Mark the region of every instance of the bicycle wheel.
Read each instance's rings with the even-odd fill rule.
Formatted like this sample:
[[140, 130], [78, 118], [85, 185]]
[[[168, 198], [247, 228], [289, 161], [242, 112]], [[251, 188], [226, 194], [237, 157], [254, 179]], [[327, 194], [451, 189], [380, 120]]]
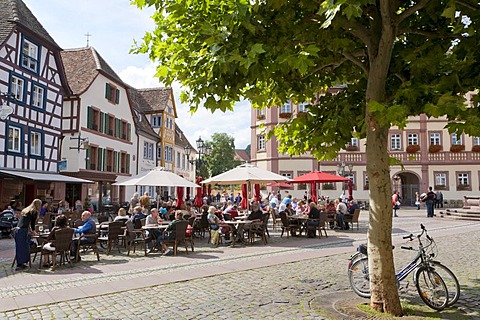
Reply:
[[414, 279], [419, 295], [426, 305], [435, 310], [441, 311], [447, 306], [448, 300], [448, 291], [444, 282], [440, 275], [431, 268], [425, 266], [421, 266], [415, 271]]
[[370, 284], [368, 264], [368, 258], [364, 257], [356, 260], [348, 271], [348, 273], [350, 284], [354, 292], [361, 297], [370, 298]]
[[460, 286], [458, 280], [452, 271], [448, 268], [437, 261], [429, 261], [429, 265], [440, 275], [446, 286], [448, 291], [449, 299], [448, 304], [447, 302], [447, 307], [454, 305], [458, 300], [460, 296]]
[[348, 267], [348, 269], [350, 269], [356, 261], [362, 258], [363, 258], [367, 257], [363, 254], [359, 252], [357, 252], [351, 256], [349, 260]]

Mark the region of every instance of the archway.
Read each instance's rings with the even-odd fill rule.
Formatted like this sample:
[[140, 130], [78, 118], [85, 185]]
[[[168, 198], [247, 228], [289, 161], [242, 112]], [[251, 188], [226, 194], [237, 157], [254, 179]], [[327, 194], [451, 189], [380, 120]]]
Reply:
[[393, 191], [398, 190], [401, 198], [401, 202], [403, 206], [414, 206], [416, 198], [415, 196], [416, 192], [419, 192], [419, 178], [416, 173], [411, 172], [401, 171], [393, 175], [392, 179]]

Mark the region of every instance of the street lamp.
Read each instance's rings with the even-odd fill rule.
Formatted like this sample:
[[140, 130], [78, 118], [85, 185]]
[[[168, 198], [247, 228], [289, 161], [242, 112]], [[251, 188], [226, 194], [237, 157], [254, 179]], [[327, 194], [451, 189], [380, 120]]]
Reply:
[[[198, 153], [198, 160], [196, 170], [199, 174], [200, 170], [200, 167], [204, 164], [202, 160], [202, 155], [209, 155], [211, 151], [211, 147], [205, 144], [205, 142], [199, 136], [199, 138], [196, 142]], [[187, 155], [188, 160], [192, 165], [195, 163], [195, 159], [191, 158], [190, 157], [192, 150], [192, 148], [188, 145], [184, 147], [185, 154]]]
[[80, 153], [80, 150], [85, 150], [88, 148], [89, 142], [89, 138], [87, 137], [83, 138], [81, 137], [81, 133], [79, 133], [78, 137], [70, 137], [70, 140], [77, 140], [77, 146], [70, 147], [71, 150], [78, 150]]
[[[339, 164], [337, 164], [337, 171], [339, 175], [343, 177], [350, 176], [352, 176], [351, 175], [353, 171], [353, 164], [348, 164], [348, 165], [343, 161]], [[345, 183], [343, 183], [343, 191], [345, 194]], [[346, 169], [348, 169], [348, 173], [347, 174]]]

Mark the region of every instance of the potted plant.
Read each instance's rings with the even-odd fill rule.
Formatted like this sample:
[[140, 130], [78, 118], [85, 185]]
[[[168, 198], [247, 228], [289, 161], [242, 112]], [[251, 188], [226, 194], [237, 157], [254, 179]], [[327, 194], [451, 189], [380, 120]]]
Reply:
[[457, 190], [470, 190], [470, 185], [466, 184], [461, 184], [457, 185]]
[[465, 145], [453, 145], [450, 147], [450, 151], [455, 153], [460, 152], [465, 150]]
[[431, 144], [429, 147], [429, 152], [432, 153], [436, 153], [442, 150], [443, 149], [442, 145]]
[[446, 188], [446, 186], [444, 185], [434, 185], [434, 189], [437, 190], [445, 190]]
[[472, 147], [472, 152], [480, 152], [480, 145], [475, 145], [473, 146]]
[[347, 150], [345, 151], [358, 151], [358, 147], [357, 146], [348, 144], [345, 149]]
[[415, 153], [419, 151], [420, 150], [420, 146], [416, 144], [412, 145], [408, 145], [406, 149], [406, 152], [409, 153]]
[[280, 113], [279, 116], [280, 118], [284, 118], [288, 119], [289, 118], [293, 115], [292, 114], [291, 112], [282, 112], [284, 113]]
[[321, 189], [326, 190], [333, 190], [334, 188], [334, 187], [333, 183], [325, 183], [324, 185], [323, 183], [323, 188]]

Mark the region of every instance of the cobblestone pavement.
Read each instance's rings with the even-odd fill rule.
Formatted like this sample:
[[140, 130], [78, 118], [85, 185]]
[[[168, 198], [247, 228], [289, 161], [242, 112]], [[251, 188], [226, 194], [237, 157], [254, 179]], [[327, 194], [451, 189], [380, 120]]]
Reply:
[[[166, 274], [173, 268], [177, 271], [194, 272], [196, 268], [211, 268], [215, 275], [113, 293], [22, 308], [0, 313], [0, 319], [215, 319], [327, 319], [324, 315], [310, 304], [317, 296], [341, 292], [351, 294], [346, 273], [346, 267], [350, 253], [337, 253], [310, 259], [283, 263], [241, 271], [230, 272], [226, 265], [231, 262], [244, 263], [253, 262], [258, 259], [272, 260], [291, 251], [307, 254], [312, 251], [326, 250], [333, 247], [353, 246], [353, 239], [339, 237], [331, 242], [314, 242], [306, 243], [297, 238], [281, 238], [277, 236], [272, 237], [271, 250], [258, 253], [249, 252], [221, 259], [209, 259], [192, 263], [177, 264], [173, 263], [132, 270], [107, 272], [100, 274], [89, 273], [86, 277], [67, 278], [60, 275], [68, 273], [68, 267], [55, 272], [61, 278], [20, 286], [0, 288], [0, 299], [47, 291], [57, 288], [70, 288], [74, 290], [81, 283], [99, 286], [112, 280], [136, 281], [139, 277]], [[480, 256], [480, 228], [474, 226], [467, 232], [458, 231], [460, 223], [449, 223], [436, 225], [433, 235], [438, 245], [438, 260], [452, 269], [459, 279], [462, 287], [462, 293], [458, 306], [471, 314], [473, 319], [480, 317], [480, 269], [476, 266]], [[408, 231], [417, 232], [419, 223], [417, 218], [405, 219], [394, 230], [394, 241], [402, 241], [400, 235]], [[412, 257], [412, 252], [394, 249], [396, 267], [406, 264]], [[129, 257], [116, 255], [101, 259], [104, 263], [123, 264], [128, 259], [152, 259], [152, 257]], [[21, 277], [23, 274], [12, 274], [4, 260], [0, 277]], [[217, 250], [205, 244], [199, 244], [197, 252], [206, 255]], [[87, 260], [74, 268], [84, 268], [86, 273], [92, 261]], [[365, 239], [365, 229], [355, 234], [357, 240]], [[416, 293], [410, 277], [410, 288], [406, 296]], [[456, 226], [457, 232], [449, 233], [452, 224]], [[287, 242], [295, 244], [287, 247], [280, 245]], [[48, 275], [51, 271], [40, 271]], [[157, 259], [170, 259], [163, 256]], [[238, 248], [223, 248], [233, 250]]]

